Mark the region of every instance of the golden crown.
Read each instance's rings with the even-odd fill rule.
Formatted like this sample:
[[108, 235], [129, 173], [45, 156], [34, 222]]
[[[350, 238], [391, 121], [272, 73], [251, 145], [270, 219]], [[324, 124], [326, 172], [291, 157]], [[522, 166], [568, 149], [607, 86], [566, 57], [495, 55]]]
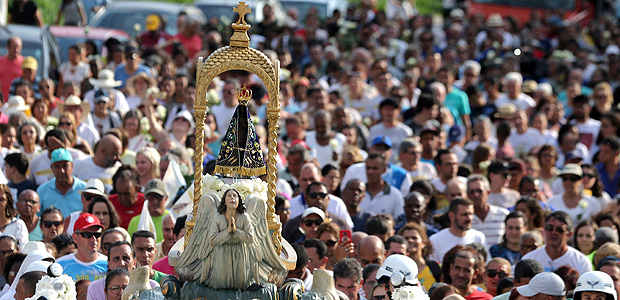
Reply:
[[237, 89], [237, 92], [236, 92], [238, 100], [240, 105], [247, 105], [249, 101], [252, 97], [252, 91], [246, 87], [245, 83], [242, 88]]

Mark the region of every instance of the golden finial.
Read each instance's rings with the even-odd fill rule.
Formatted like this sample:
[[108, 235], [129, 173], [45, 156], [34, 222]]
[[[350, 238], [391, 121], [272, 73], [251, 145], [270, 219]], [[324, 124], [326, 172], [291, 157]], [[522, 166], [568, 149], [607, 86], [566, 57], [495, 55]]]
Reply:
[[243, 88], [241, 88], [237, 89], [236, 93], [240, 105], [244, 105], [247, 106], [249, 101], [252, 97], [252, 90], [248, 89], [244, 83]]
[[243, 2], [239, 2], [239, 4], [232, 11], [239, 13], [239, 18], [237, 22], [231, 25], [234, 30], [234, 32], [230, 40], [230, 46], [239, 47], [249, 47], [250, 41], [249, 37], [247, 33], [251, 25], [247, 24], [245, 20], [245, 16], [247, 13], [251, 13], [251, 8]]
[[239, 15], [239, 20], [235, 24], [242, 25], [240, 24], [247, 25], [244, 18], [247, 13], [251, 13], [251, 8], [243, 2], [239, 2], [239, 4], [233, 10], [233, 11], [238, 13]]

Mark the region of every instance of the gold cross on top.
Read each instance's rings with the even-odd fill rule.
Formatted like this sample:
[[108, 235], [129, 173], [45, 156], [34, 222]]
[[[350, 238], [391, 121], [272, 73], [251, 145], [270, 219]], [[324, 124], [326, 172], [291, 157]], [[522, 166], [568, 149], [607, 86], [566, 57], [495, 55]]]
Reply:
[[251, 13], [251, 8], [243, 2], [239, 2], [239, 3], [233, 10], [233, 11], [238, 13], [239, 15], [239, 19], [236, 24], [240, 24], [247, 25], [244, 18], [247, 13]]

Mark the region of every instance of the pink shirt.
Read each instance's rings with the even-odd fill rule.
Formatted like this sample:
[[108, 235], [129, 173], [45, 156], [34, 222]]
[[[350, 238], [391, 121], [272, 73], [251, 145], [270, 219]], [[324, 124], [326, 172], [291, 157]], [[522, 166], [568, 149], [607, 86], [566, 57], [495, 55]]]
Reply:
[[21, 67], [24, 57], [20, 55], [15, 59], [10, 60], [6, 55], [0, 57], [0, 69], [2, 69], [2, 72], [0, 72], [0, 89], [5, 98], [4, 103], [8, 100], [10, 86], [12, 81], [22, 75], [22, 71]]
[[190, 59], [194, 59], [193, 58], [201, 49], [202, 51], [202, 42], [201, 38], [197, 35], [189, 36], [189, 37], [185, 35], [182, 33], [178, 33], [175, 37], [184, 47], [186, 49]]
[[169, 265], [168, 256], [165, 257], [155, 262], [152, 267], [153, 269], [166, 274], [171, 275], [175, 275], [175, 268]]

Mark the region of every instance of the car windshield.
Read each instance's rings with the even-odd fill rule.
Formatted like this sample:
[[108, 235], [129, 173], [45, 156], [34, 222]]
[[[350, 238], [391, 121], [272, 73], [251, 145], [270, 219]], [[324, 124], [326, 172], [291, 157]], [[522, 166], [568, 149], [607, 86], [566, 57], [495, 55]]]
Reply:
[[310, 3], [303, 1], [281, 1], [281, 4], [287, 12], [290, 9], [295, 9], [299, 14], [298, 20], [304, 22], [307, 13], [310, 9], [314, 9], [318, 12], [319, 20], [325, 20], [327, 13], [327, 3]]
[[503, 5], [521, 7], [531, 8], [550, 9], [555, 9], [570, 10], [574, 9], [575, 0], [547, 0], [543, 1], [537, 0], [474, 0], [474, 2], [482, 4], [486, 4]]
[[[92, 24], [95, 27], [113, 28], [122, 30], [133, 36], [145, 31], [145, 20], [148, 15], [156, 13], [163, 17], [166, 22], [166, 27], [165, 25], [166, 32], [172, 35], [176, 35], [177, 33], [176, 23], [177, 17], [176, 11], [172, 12], [168, 11], [164, 12], [159, 11], [155, 12], [151, 11], [142, 11], [138, 12], [134, 11], [128, 11], [108, 10], [96, 23]], [[134, 27], [135, 24], [140, 24], [140, 28], [137, 33]]]
[[[25, 57], [30, 56], [34, 57], [37, 61], [40, 66], [42, 65], [42, 47], [40, 43], [36, 43], [25, 41], [23, 41], [23, 45], [21, 55]], [[0, 57], [8, 54], [8, 50], [4, 47], [0, 47]], [[40, 79], [43, 75], [43, 71], [41, 67], [39, 67], [37, 71], [37, 75]]]

